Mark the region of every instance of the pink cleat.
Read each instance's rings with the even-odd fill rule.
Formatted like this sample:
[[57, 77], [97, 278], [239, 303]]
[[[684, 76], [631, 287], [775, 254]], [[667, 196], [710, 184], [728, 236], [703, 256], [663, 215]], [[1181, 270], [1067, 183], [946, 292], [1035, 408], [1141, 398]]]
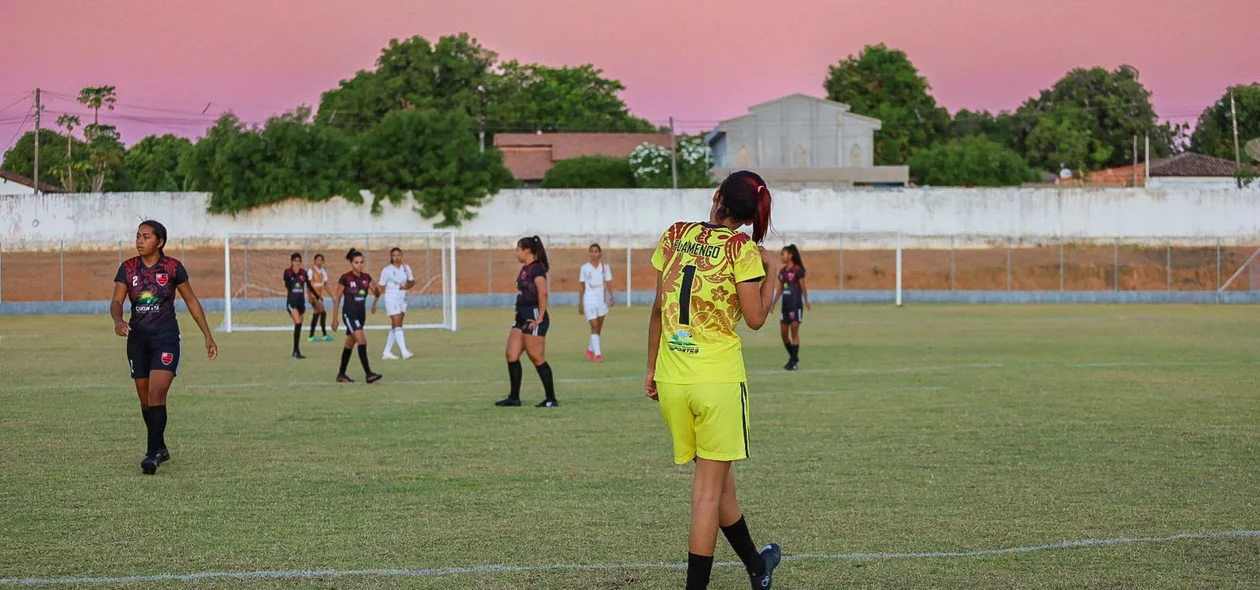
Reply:
[[594, 361], [597, 362], [603, 362], [603, 356], [601, 355], [597, 355], [595, 356], [594, 357]]
[[586, 357], [588, 361], [593, 361], [595, 360], [595, 356], [593, 351], [589, 349], [587, 350], [586, 351]]

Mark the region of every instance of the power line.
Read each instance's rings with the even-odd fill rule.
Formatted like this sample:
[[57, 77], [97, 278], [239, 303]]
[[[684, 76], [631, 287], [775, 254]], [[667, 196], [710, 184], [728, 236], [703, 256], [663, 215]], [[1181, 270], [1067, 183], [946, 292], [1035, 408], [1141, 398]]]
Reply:
[[29, 99], [29, 93], [23, 93], [22, 97], [21, 97], [16, 101], [9, 105], [3, 108], [0, 108], [0, 114], [7, 110], [19, 104], [25, 100]]
[[28, 109], [26, 116], [18, 127], [14, 135], [8, 143], [5, 149], [6, 151], [12, 147], [22, 132], [34, 109], [33, 103]]

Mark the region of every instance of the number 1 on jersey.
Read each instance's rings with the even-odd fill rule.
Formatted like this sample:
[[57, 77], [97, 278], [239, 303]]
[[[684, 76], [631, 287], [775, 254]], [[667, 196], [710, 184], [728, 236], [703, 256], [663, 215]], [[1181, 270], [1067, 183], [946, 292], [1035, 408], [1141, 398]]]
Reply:
[[679, 297], [680, 308], [679, 321], [680, 325], [690, 325], [690, 303], [692, 287], [696, 270], [695, 265], [688, 265], [683, 268], [682, 284], [680, 288]]

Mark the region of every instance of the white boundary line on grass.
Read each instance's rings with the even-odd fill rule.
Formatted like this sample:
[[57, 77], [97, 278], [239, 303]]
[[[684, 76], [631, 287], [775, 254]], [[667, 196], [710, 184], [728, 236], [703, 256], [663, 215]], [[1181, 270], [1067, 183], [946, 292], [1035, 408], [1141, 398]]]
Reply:
[[[183, 582], [216, 579], [308, 579], [359, 576], [394, 577], [427, 577], [549, 571], [594, 571], [660, 569], [684, 569], [685, 563], [598, 563], [593, 564], [509, 565], [490, 565], [413, 569], [307, 570], [271, 570], [240, 572], [205, 572], [186, 574], [162, 574], [107, 577], [23, 578], [0, 578], [0, 585], [118, 584], [167, 581]], [[1260, 539], [1260, 529], [1210, 532], [1180, 533], [1162, 537], [1126, 537], [1069, 541], [1028, 546], [948, 552], [803, 554], [784, 556], [784, 562], [804, 560], [877, 560], [966, 558], [1029, 553], [1042, 551], [1081, 548], [1092, 548], [1122, 545], [1160, 543], [1184, 540], [1243, 539]], [[737, 562], [721, 562], [713, 565], [727, 567], [742, 565]]]

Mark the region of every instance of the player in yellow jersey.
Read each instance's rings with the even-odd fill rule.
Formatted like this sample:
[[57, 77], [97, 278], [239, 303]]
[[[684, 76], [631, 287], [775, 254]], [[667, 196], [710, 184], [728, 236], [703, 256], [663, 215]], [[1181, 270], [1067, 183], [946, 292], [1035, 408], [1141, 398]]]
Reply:
[[[657, 401], [673, 439], [674, 459], [679, 465], [695, 460], [686, 589], [703, 590], [708, 586], [719, 527], [747, 568], [754, 589], [771, 589], [772, 572], [781, 560], [781, 549], [773, 543], [757, 551], [737, 502], [732, 462], [748, 458], [748, 399], [742, 345], [734, 329], [741, 319], [753, 330], [762, 328], [772, 307], [776, 284], [765, 278], [770, 261], [759, 246], [770, 225], [771, 195], [763, 180], [756, 173], [741, 171], [729, 175], [714, 195], [709, 222], [676, 222], [664, 233], [651, 261], [658, 272], [656, 297], [650, 314], [646, 395]], [[752, 237], [736, 230], [752, 224]]]

